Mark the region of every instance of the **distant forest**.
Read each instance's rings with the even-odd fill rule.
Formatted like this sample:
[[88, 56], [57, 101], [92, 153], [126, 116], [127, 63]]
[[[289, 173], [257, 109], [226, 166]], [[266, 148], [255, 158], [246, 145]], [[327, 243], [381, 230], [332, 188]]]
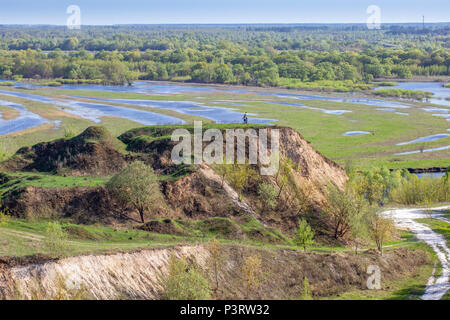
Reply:
[[137, 79], [187, 81], [202, 83], [213, 83], [294, 87], [302, 83], [337, 81], [347, 84], [359, 84], [361, 89], [375, 78], [410, 78], [414, 76], [450, 76], [450, 23], [437, 24], [401, 24], [383, 25], [380, 30], [369, 30], [363, 24], [311, 25], [131, 25], [109, 26], [83, 26], [81, 30], [69, 30], [65, 27], [49, 26], [0, 26], [0, 78], [7, 80], [33, 79], [38, 80], [52, 80], [54, 85], [61, 83], [98, 83], [121, 84], [130, 83]]

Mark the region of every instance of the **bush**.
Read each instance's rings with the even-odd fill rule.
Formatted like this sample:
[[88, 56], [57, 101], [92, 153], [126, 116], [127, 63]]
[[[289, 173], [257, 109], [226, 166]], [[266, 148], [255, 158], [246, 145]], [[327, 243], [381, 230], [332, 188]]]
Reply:
[[194, 266], [188, 265], [184, 259], [177, 259], [173, 254], [169, 261], [169, 275], [164, 281], [163, 285], [164, 291], [161, 297], [166, 300], [206, 300], [210, 299], [211, 291], [208, 281], [203, 276]]
[[7, 226], [9, 222], [10, 217], [8, 216], [7, 211], [6, 209], [2, 208], [0, 210], [0, 226]]
[[251, 292], [257, 289], [261, 285], [262, 275], [262, 262], [260, 256], [253, 255], [246, 258], [242, 267], [243, 278], [245, 289], [246, 287], [247, 298], [249, 298]]
[[430, 92], [415, 90], [403, 89], [395, 88], [392, 88], [388, 89], [380, 89], [375, 91], [374, 94], [377, 95], [384, 97], [390, 97], [405, 98], [410, 99], [421, 100], [425, 98], [430, 98], [433, 94], [434, 93]]
[[59, 223], [55, 222], [49, 222], [45, 230], [45, 237], [43, 241], [44, 247], [49, 253], [59, 257], [63, 256], [66, 252], [68, 248], [68, 244], [67, 235]]
[[77, 132], [73, 126], [69, 125], [64, 128], [64, 135], [65, 139], [70, 139], [76, 136], [77, 134]]
[[306, 220], [302, 219], [299, 220], [299, 225], [297, 229], [296, 234], [294, 241], [295, 241], [296, 245], [303, 247], [306, 252], [306, 247], [314, 243], [314, 233], [309, 225]]
[[394, 202], [409, 205], [445, 202], [450, 201], [450, 179], [446, 179], [446, 175], [440, 178], [435, 178], [427, 176], [420, 178], [413, 174], [410, 174], [403, 178], [398, 186], [392, 191], [391, 196]]
[[265, 207], [272, 210], [276, 207], [277, 203], [278, 192], [276, 188], [276, 187], [269, 183], [260, 183], [258, 187], [258, 195], [260, 199], [263, 203]]
[[371, 238], [376, 244], [379, 251], [382, 256], [383, 253], [383, 245], [385, 241], [386, 241], [393, 235], [395, 228], [391, 219], [384, 218], [376, 214], [374, 214], [371, 219], [370, 223], [370, 227], [369, 229]]
[[301, 300], [313, 300], [312, 298], [312, 294], [309, 283], [307, 278], [305, 277], [303, 281], [302, 288], [303, 286], [302, 291]]

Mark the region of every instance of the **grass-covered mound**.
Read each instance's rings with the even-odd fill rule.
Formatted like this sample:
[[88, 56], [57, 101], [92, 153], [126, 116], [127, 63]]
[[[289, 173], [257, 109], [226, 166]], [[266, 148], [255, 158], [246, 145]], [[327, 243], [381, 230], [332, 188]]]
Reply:
[[26, 147], [19, 149], [15, 155], [8, 161], [2, 164], [3, 170], [14, 171], [30, 171], [47, 172], [71, 175], [107, 175], [118, 172], [126, 163], [126, 159], [125, 145], [120, 141], [112, 136], [104, 127], [98, 126], [94, 126], [88, 128], [78, 136], [70, 139], [60, 139], [53, 141], [40, 143], [30, 147]]

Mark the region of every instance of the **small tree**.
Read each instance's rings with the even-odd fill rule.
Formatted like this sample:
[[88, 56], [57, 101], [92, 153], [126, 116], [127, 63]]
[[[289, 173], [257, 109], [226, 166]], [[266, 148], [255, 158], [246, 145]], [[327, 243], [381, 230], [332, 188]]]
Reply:
[[309, 283], [307, 277], [305, 277], [302, 284], [302, 291], [301, 300], [313, 300], [312, 298], [312, 294]]
[[220, 256], [221, 245], [219, 241], [215, 238], [208, 244], [208, 246], [207, 247], [211, 257], [211, 265], [213, 269], [214, 273], [215, 282], [216, 286], [216, 290], [218, 290], [219, 286], [218, 273], [218, 267], [221, 261]]
[[229, 182], [230, 184], [235, 190], [238, 194], [240, 199], [242, 198], [242, 193], [249, 179], [252, 174], [253, 173], [251, 168], [247, 165], [241, 164], [243, 165], [234, 165], [230, 171], [228, 175]]
[[327, 200], [327, 207], [326, 211], [331, 218], [334, 236], [337, 239], [345, 236], [350, 230], [350, 225], [349, 220], [355, 209], [354, 199], [351, 191], [348, 187], [343, 190], [338, 187], [334, 185], [329, 185], [328, 189]]
[[68, 248], [68, 244], [67, 235], [59, 223], [55, 222], [49, 222], [46, 227], [45, 232], [45, 237], [43, 241], [44, 246], [49, 253], [53, 254], [58, 257], [63, 256], [66, 252]]
[[272, 184], [268, 183], [262, 183], [258, 185], [258, 195], [261, 200], [266, 208], [273, 210], [276, 207], [277, 203], [277, 197], [278, 193], [276, 189]]
[[132, 205], [139, 213], [142, 223], [145, 223], [144, 216], [145, 212], [151, 208], [158, 200], [162, 199], [162, 195], [160, 191], [158, 179], [152, 168], [137, 160], [125, 168], [117, 175], [113, 176], [106, 186], [111, 195], [124, 205]]
[[218, 174], [220, 175], [221, 179], [221, 187], [223, 188], [224, 183], [226, 179], [229, 175], [232, 169], [232, 165], [226, 163], [226, 159], [224, 155], [223, 162], [224, 163], [217, 164], [213, 166], [213, 167]]
[[374, 214], [371, 219], [370, 228], [370, 234], [372, 239], [374, 240], [381, 255], [383, 254], [383, 244], [387, 239], [391, 237], [395, 229], [394, 228], [392, 220], [385, 218], [381, 217], [377, 214]]
[[247, 298], [249, 298], [251, 291], [255, 290], [259, 287], [261, 283], [262, 273], [262, 262], [260, 256], [253, 255], [246, 258], [242, 267], [242, 271], [244, 279], [244, 285], [246, 289]]
[[170, 300], [206, 300], [210, 299], [211, 291], [208, 282], [198, 270], [194, 266], [188, 265], [184, 259], [178, 259], [173, 255], [171, 255], [169, 261], [169, 275], [164, 279], [162, 284], [164, 289], [162, 296], [163, 299]]
[[306, 220], [302, 219], [299, 219], [299, 225], [296, 231], [295, 242], [297, 245], [303, 247], [305, 252], [306, 252], [307, 245], [308, 246], [314, 243], [314, 233], [309, 225]]
[[367, 206], [365, 201], [361, 199], [355, 199], [357, 208], [350, 213], [349, 218], [350, 231], [353, 238], [355, 249], [355, 254], [358, 254], [358, 249], [359, 241], [368, 237], [369, 221], [369, 216], [371, 211], [369, 207]]

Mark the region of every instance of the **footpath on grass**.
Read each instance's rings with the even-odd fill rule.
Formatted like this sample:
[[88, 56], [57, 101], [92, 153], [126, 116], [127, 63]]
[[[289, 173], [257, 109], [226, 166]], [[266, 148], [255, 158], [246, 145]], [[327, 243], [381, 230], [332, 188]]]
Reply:
[[413, 232], [418, 239], [423, 241], [429, 245], [436, 254], [441, 264], [442, 268], [441, 274], [437, 279], [432, 275], [427, 283], [425, 292], [421, 298], [424, 300], [440, 300], [450, 288], [449, 276], [450, 274], [450, 251], [444, 237], [423, 224], [416, 221], [416, 219], [427, 218], [429, 217], [450, 223], [439, 211], [450, 209], [450, 206], [440, 206], [442, 207], [428, 208], [396, 209], [387, 210], [382, 213], [386, 216], [390, 217], [398, 228], [408, 229]]

